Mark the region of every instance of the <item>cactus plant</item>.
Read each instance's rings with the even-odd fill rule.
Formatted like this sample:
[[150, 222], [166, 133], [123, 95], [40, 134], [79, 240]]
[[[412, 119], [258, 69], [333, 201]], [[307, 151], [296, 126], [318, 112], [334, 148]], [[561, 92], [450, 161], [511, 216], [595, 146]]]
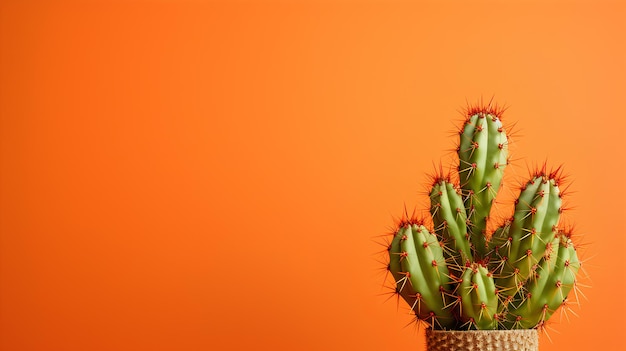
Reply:
[[567, 302], [568, 293], [577, 287], [577, 275], [581, 263], [571, 237], [571, 228], [562, 225], [562, 174], [560, 168], [549, 172], [545, 165], [537, 168], [519, 190], [512, 215], [497, 225], [492, 206], [501, 187], [504, 173], [509, 163], [509, 138], [501, 120], [503, 109], [490, 104], [468, 107], [461, 129], [457, 146], [458, 163], [456, 170], [445, 174], [439, 169], [429, 188], [430, 202], [429, 219], [404, 215], [394, 229], [387, 250], [389, 260], [387, 267], [394, 279], [393, 291], [405, 300], [418, 321], [423, 321], [433, 330], [482, 330], [542, 328], [553, 313]]

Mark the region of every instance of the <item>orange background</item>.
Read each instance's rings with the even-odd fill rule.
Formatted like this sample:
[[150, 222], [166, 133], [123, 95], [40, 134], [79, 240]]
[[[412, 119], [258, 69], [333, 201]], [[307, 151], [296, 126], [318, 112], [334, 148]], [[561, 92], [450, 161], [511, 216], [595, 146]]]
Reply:
[[533, 162], [563, 163], [573, 182], [569, 199], [591, 278], [577, 319], [552, 325], [551, 342], [543, 335], [541, 350], [625, 349], [625, 223], [626, 43], [625, 5], [607, 2], [456, 2], [432, 3], [372, 1], [269, 2], [133, 1], [4, 1], [0, 4], [0, 349], [5, 350], [230, 350], [290, 349], [307, 350], [423, 350], [423, 334], [410, 325], [407, 310], [384, 296], [376, 236], [386, 232], [405, 205], [418, 207], [431, 164], [447, 157], [455, 139], [449, 134], [466, 102], [491, 97], [509, 106], [504, 118], [516, 125], [514, 165], [522, 175]]

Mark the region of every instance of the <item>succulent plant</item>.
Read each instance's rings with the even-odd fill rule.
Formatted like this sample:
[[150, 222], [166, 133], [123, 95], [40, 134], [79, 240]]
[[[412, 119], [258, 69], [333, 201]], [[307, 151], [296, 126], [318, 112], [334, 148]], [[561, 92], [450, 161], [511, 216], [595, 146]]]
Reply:
[[567, 303], [569, 291], [577, 288], [577, 274], [581, 266], [575, 246], [572, 242], [572, 229], [561, 224], [563, 175], [559, 167], [549, 172], [544, 164], [532, 172], [529, 180], [519, 187], [519, 193], [514, 202], [512, 215], [496, 225], [498, 220], [492, 207], [502, 184], [503, 175], [509, 163], [509, 139], [501, 121], [503, 109], [491, 104], [468, 107], [462, 127], [458, 131], [458, 169], [445, 174], [441, 169], [431, 178], [429, 218], [404, 215], [391, 233], [392, 237], [388, 246], [388, 269], [394, 278], [393, 293], [403, 297], [418, 320], [425, 322], [434, 330], [480, 330], [541, 328], [555, 311]]

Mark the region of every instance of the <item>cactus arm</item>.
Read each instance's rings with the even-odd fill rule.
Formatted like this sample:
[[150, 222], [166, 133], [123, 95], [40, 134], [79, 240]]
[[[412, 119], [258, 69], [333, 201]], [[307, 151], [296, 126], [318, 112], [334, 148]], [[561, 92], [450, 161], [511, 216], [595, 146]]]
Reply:
[[551, 316], [566, 300], [567, 296], [575, 284], [576, 273], [581, 266], [575, 249], [569, 238], [557, 238], [557, 249], [550, 255], [543, 258], [537, 270], [535, 278], [530, 280], [526, 286], [522, 302], [517, 306], [513, 306], [508, 310], [507, 321], [511, 328], [524, 329], [534, 328], [543, 325]]
[[444, 254], [451, 269], [458, 271], [457, 267], [462, 267], [468, 261], [472, 260], [471, 245], [468, 238], [466, 222], [467, 218], [465, 209], [462, 198], [460, 194], [460, 189], [456, 188], [453, 184], [444, 180], [435, 183], [432, 188], [430, 197], [431, 201], [431, 213], [434, 223], [435, 233], [441, 237], [445, 246], [448, 250], [444, 250]]
[[507, 162], [508, 153], [507, 146], [507, 137], [499, 117], [495, 115], [481, 112], [473, 115], [468, 118], [460, 135], [460, 141], [458, 150], [459, 160], [459, 174], [461, 186], [463, 188], [468, 216], [472, 224], [470, 228], [470, 236], [477, 258], [481, 259], [486, 255], [487, 251], [485, 236], [490, 211], [494, 200], [499, 189]]
[[538, 176], [533, 178], [521, 192], [516, 204], [515, 211], [509, 232], [511, 240], [510, 254], [507, 258], [502, 273], [495, 282], [505, 295], [512, 296], [516, 294], [526, 280], [533, 272], [537, 264], [545, 252], [546, 245], [554, 239], [556, 227], [559, 221], [561, 201], [558, 187], [554, 179], [550, 179], [546, 176]]
[[442, 250], [435, 235], [429, 232], [425, 227], [414, 224], [410, 227], [411, 232], [400, 244], [402, 252], [406, 253], [406, 257], [400, 262], [404, 272], [409, 272], [409, 279], [420, 301], [418, 310], [414, 310], [419, 319], [433, 319], [440, 327], [445, 328], [450, 326], [455, 322], [451, 312], [445, 308], [446, 304], [446, 296], [444, 292], [449, 281], [448, 272]]
[[477, 264], [471, 264], [473, 266], [467, 267], [462, 277], [462, 281], [459, 286], [462, 302], [462, 319], [471, 326], [472, 325], [479, 329], [497, 329], [499, 323], [495, 317], [497, 312], [498, 298], [493, 278], [486, 268]]
[[399, 294], [412, 308], [416, 305], [416, 292], [413, 288], [407, 276], [407, 272], [403, 270], [401, 262], [406, 258], [403, 253], [400, 243], [405, 239], [407, 235], [411, 235], [411, 230], [409, 226], [398, 228], [389, 247], [389, 269], [395, 280], [395, 292]]

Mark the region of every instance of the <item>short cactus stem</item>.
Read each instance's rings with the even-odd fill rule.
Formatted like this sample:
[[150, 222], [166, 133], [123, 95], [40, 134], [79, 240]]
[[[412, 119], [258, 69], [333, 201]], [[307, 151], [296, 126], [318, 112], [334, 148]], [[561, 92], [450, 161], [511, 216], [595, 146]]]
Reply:
[[427, 329], [426, 334], [427, 351], [492, 351], [496, 350], [501, 351], [538, 351], [538, 333], [536, 329], [504, 330], [452, 331], [442, 331]]
[[498, 323], [496, 318], [498, 302], [498, 297], [493, 278], [490, 272], [484, 267], [477, 263], [473, 263], [464, 271], [459, 287], [459, 293], [462, 299], [461, 317], [467, 326], [467, 328], [486, 329], [497, 329]]

